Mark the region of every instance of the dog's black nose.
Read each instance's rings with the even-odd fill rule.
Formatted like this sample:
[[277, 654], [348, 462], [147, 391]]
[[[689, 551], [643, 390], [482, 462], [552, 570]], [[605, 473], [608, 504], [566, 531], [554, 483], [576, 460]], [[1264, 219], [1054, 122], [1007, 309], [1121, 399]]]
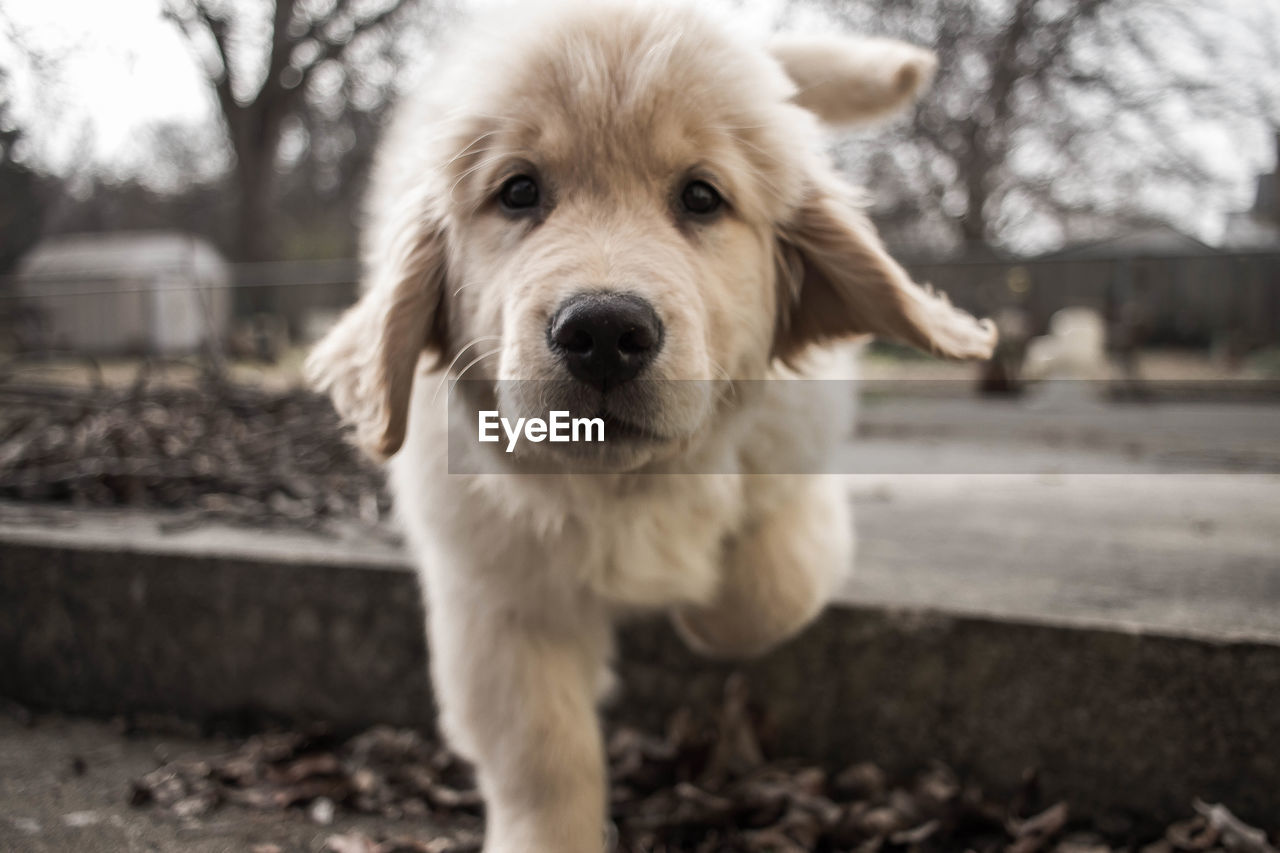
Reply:
[[571, 375], [594, 388], [604, 391], [633, 379], [656, 357], [662, 345], [664, 325], [649, 302], [632, 294], [607, 292], [581, 294], [568, 298], [551, 318], [547, 334], [549, 347], [563, 359]]

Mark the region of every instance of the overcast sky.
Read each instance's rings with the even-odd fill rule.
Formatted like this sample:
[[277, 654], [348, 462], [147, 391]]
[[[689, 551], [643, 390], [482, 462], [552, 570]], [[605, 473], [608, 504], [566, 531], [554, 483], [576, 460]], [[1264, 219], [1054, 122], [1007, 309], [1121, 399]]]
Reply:
[[[85, 144], [91, 145], [93, 160], [109, 164], [128, 164], [135, 152], [131, 142], [138, 130], [158, 121], [200, 122], [212, 116], [214, 105], [188, 49], [173, 25], [161, 18], [161, 0], [4, 0], [0, 8], [0, 65], [12, 71], [16, 114], [30, 130], [35, 157], [60, 170], [83, 157]], [[782, 5], [781, 0], [747, 0], [744, 4], [764, 27]], [[38, 56], [47, 58], [56, 71], [43, 75], [14, 46], [15, 38]], [[484, 6], [487, 0], [464, 0], [464, 5]]]
[[78, 151], [83, 139], [92, 137], [94, 159], [108, 162], [128, 159], [130, 138], [142, 127], [157, 120], [199, 121], [211, 115], [211, 103], [188, 50], [173, 27], [161, 19], [158, 0], [4, 0], [2, 24], [39, 56], [47, 58], [57, 71], [47, 75], [14, 53], [12, 38], [0, 38], [0, 64], [15, 71], [14, 91], [16, 112], [31, 130], [38, 157], [62, 168]]
[[[161, 0], [4, 0], [0, 10], [0, 65], [13, 71], [12, 90], [16, 115], [30, 133], [29, 155], [45, 166], [63, 173], [95, 164], [125, 172], [143, 168], [135, 139], [150, 124], [162, 121], [201, 123], [213, 116], [213, 98], [204, 86], [191, 54], [174, 27], [160, 17]], [[1249, 205], [1254, 175], [1272, 166], [1273, 155], [1266, 123], [1260, 119], [1255, 130], [1223, 152], [1222, 213]], [[741, 0], [737, 17], [763, 29], [779, 16], [784, 0]], [[14, 48], [15, 39], [49, 64], [48, 71]], [[461, 0], [463, 5], [488, 5], [494, 0]], [[1233, 3], [1276, 2], [1280, 0], [1227, 0]]]

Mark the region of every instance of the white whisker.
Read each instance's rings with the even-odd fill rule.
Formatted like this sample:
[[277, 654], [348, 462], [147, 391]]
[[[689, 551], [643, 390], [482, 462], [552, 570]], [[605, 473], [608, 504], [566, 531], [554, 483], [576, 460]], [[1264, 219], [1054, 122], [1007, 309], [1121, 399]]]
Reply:
[[465, 374], [469, 369], [477, 364], [484, 359], [502, 352], [502, 348], [496, 348], [477, 357], [470, 362], [459, 374], [455, 382], [460, 382], [464, 378]]
[[727, 399], [731, 398], [736, 400], [736, 388], [730, 375], [717, 361], [711, 360], [711, 367], [723, 377], [729, 397], [726, 397], [724, 391], [718, 392], [717, 399]]
[[504, 154], [487, 158], [469, 168], [459, 175], [457, 179], [450, 188], [448, 195], [451, 201], [455, 201], [454, 194], [458, 185], [470, 175], [483, 168], [504, 159], [508, 154]]
[[477, 280], [463, 284], [453, 291], [452, 296], [456, 297], [461, 291], [469, 287], [476, 286], [484, 282], [480, 280]]
[[471, 153], [478, 153], [471, 150], [474, 146], [484, 139], [497, 133], [497, 130], [490, 130], [476, 137], [464, 147], [444, 165], [446, 167], [452, 164], [459, 159]]
[[535, 124], [527, 120], [521, 119], [513, 115], [502, 116], [466, 110], [466, 115], [473, 117], [487, 119], [499, 122], [509, 122], [519, 124], [531, 129], [536, 130], [537, 128]]
[[433, 394], [431, 402], [434, 403], [440, 391], [448, 380], [451, 371], [463, 354], [470, 348], [479, 343], [489, 340], [501, 340], [500, 336], [492, 335], [478, 336], [462, 347], [461, 347], [445, 371], [441, 380]]
[[[477, 357], [467, 364], [453, 381], [454, 386], [463, 379], [467, 371], [484, 359], [502, 352], [502, 348], [496, 348]], [[447, 375], [442, 381], [441, 386], [450, 379]], [[452, 385], [449, 393], [452, 394]], [[436, 392], [438, 395], [439, 386]]]

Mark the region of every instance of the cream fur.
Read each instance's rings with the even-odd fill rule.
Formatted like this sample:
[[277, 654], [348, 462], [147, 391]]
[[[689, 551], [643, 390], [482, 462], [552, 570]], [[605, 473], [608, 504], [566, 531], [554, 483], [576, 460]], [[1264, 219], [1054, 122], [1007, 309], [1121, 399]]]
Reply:
[[[647, 398], [641, 414], [661, 437], [605, 459], [603, 474], [557, 473], [556, 455], [510, 459], [471, 447], [478, 474], [449, 474], [450, 393], [477, 394], [513, 413], [536, 412], [539, 395], [506, 380], [560, 380], [563, 368], [546, 348], [547, 319], [564, 297], [583, 288], [629, 290], [651, 301], [666, 325], [666, 343], [646, 375], [670, 380], [773, 379], [848, 375], [853, 361], [841, 339], [882, 333], [949, 357], [985, 357], [995, 332], [915, 284], [882, 249], [867, 219], [827, 165], [819, 119], [842, 122], [903, 108], [927, 78], [932, 58], [917, 49], [885, 42], [788, 40], [769, 51], [688, 7], [586, 3], [538, 8], [474, 30], [402, 106], [383, 143], [370, 196], [364, 297], [316, 349], [307, 368], [372, 454], [388, 457], [397, 510], [423, 579], [434, 681], [443, 731], [474, 764], [487, 806], [486, 852], [599, 853], [606, 812], [605, 769], [595, 704], [611, 655], [612, 624], [621, 613], [666, 612], [693, 648], [714, 655], [755, 654], [795, 634], [819, 612], [852, 564], [852, 519], [837, 478], [766, 473], [787, 467], [787, 453], [820, 453], [848, 437], [853, 396], [834, 382], [823, 395], [797, 393], [803, 383], [756, 381], [720, 395], [706, 382], [665, 382]], [[537, 221], [512, 219], [494, 205], [497, 187], [515, 173], [536, 173], [553, 201]], [[685, 222], [669, 201], [691, 174], [716, 182], [729, 206], [714, 222]], [[440, 390], [449, 376], [480, 379], [479, 391]]]
[[797, 86], [796, 103], [814, 112], [830, 124], [849, 124], [871, 120], [895, 113], [914, 102], [932, 80], [936, 67], [936, 59], [929, 51], [893, 40], [880, 38], [854, 38], [843, 36], [808, 36], [787, 34], [776, 37], [770, 44], [770, 53], [781, 63]]

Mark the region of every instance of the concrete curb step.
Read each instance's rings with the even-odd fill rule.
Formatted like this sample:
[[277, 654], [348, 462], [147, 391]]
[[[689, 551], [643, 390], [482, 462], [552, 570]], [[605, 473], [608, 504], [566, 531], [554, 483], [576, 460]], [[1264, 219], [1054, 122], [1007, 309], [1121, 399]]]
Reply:
[[[936, 757], [1000, 790], [1036, 766], [1047, 797], [1067, 797], [1082, 814], [1147, 824], [1184, 816], [1193, 797], [1226, 802], [1244, 819], [1266, 823], [1280, 813], [1280, 642], [1266, 638], [1220, 640], [1126, 627], [972, 615], [931, 606], [844, 606], [833, 607], [809, 632], [763, 659], [741, 667], [767, 717], [776, 750], [838, 766], [864, 758], [903, 774]], [[263, 547], [218, 548], [215, 537], [141, 538], [122, 528], [111, 545], [74, 529], [16, 532], [0, 528], [0, 696], [35, 707], [94, 715], [158, 713], [200, 720], [324, 720], [345, 728], [379, 722], [426, 727], [432, 716], [418, 591], [412, 574], [393, 550], [346, 547], [299, 537], [267, 537]], [[682, 704], [715, 705], [731, 666], [704, 661], [685, 650], [662, 619], [626, 626], [620, 640], [621, 693], [612, 716], [656, 726]]]

